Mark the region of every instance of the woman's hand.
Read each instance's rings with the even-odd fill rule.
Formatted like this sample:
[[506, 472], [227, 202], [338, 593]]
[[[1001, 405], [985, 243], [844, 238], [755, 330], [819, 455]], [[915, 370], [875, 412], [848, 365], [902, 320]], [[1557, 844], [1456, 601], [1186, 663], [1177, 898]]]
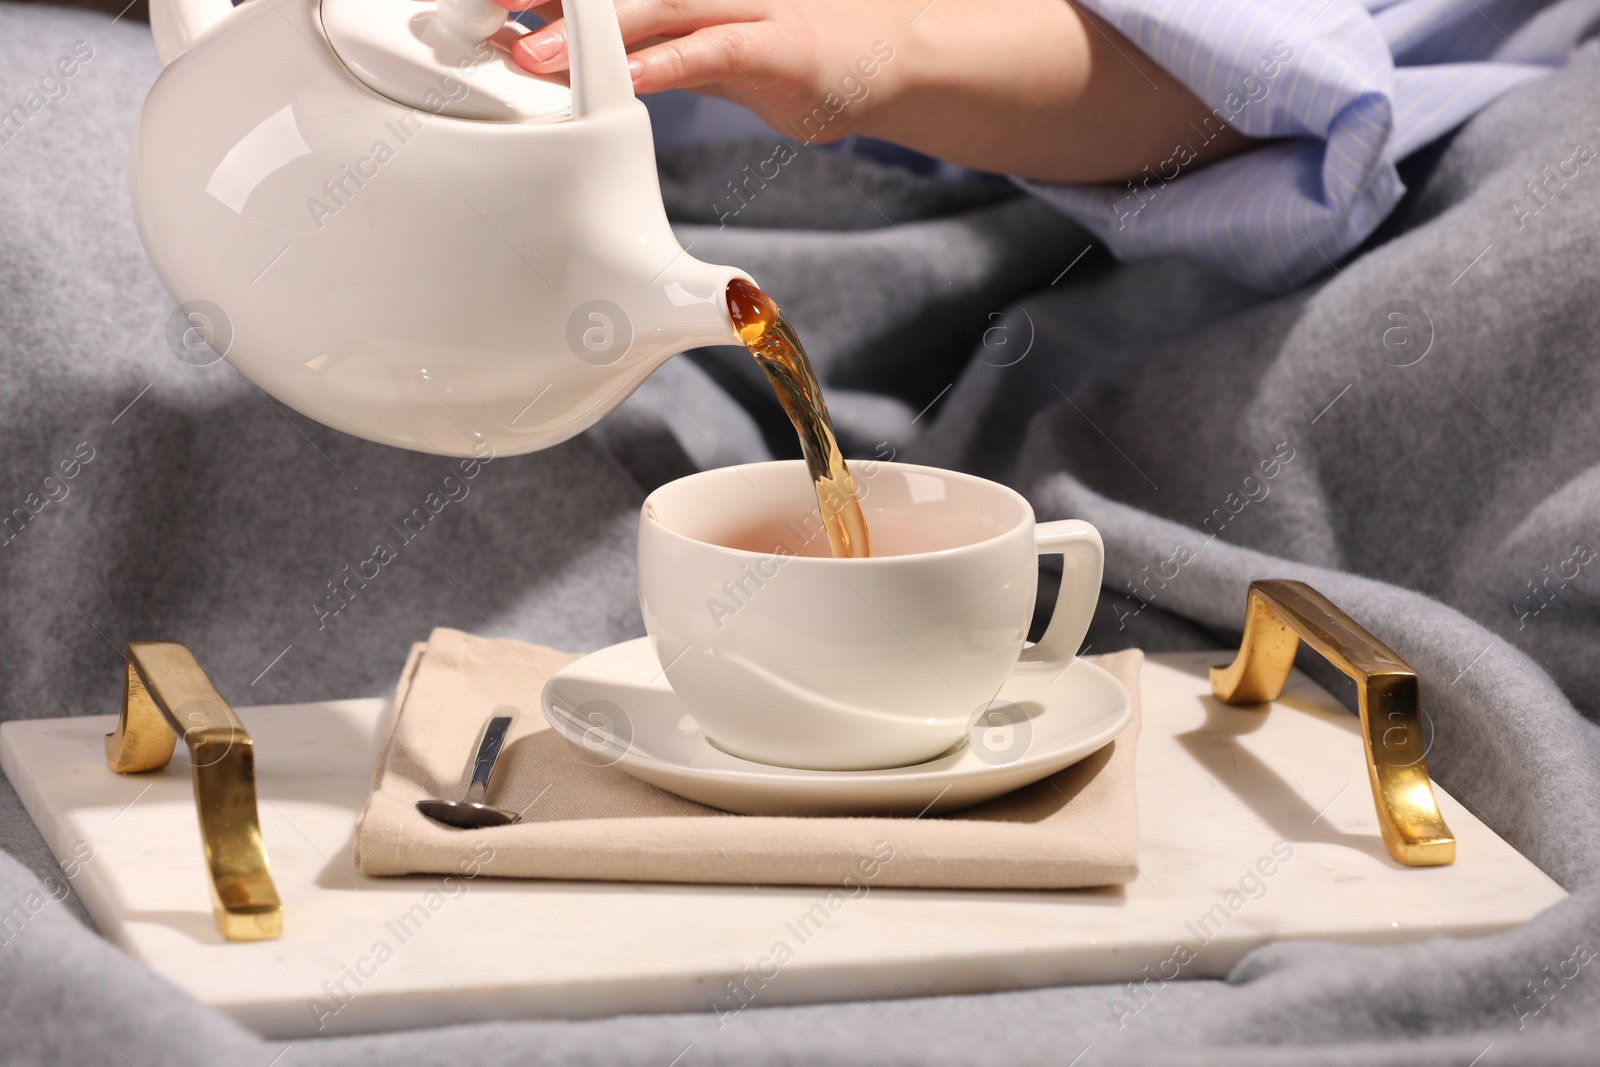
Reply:
[[[616, 7], [637, 93], [652, 93], [670, 89], [689, 89], [742, 103], [785, 136], [823, 143], [866, 130], [895, 85], [892, 68], [915, 11], [907, 0], [617, 0]], [[510, 11], [532, 8], [553, 21], [524, 37], [512, 48], [516, 62], [534, 73], [553, 73], [567, 70], [566, 28], [558, 0], [499, 0]], [[849, 103], [822, 123], [812, 113], [833, 92]]]
[[[636, 91], [646, 94], [680, 87], [744, 104], [786, 138], [819, 144], [857, 133], [881, 138], [978, 169], [1054, 181], [1101, 182], [1131, 178], [1165, 158], [1211, 113], [1202, 102], [1119, 34], [1063, 0], [615, 0]], [[499, 0], [509, 10], [535, 9], [553, 20], [512, 47], [517, 63], [538, 74], [567, 70], [566, 31], [557, 0]], [[1248, 143], [1230, 130], [1204, 147], [1196, 166]]]

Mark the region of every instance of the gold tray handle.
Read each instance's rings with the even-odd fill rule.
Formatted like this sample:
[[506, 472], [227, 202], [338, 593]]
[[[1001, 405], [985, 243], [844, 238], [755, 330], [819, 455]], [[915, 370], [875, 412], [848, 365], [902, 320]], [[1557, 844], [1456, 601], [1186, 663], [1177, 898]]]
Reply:
[[228, 941], [274, 940], [282, 934], [282, 912], [260, 833], [256, 800], [253, 740], [186, 646], [175, 642], [133, 642], [127, 646], [126, 680], [121, 716], [116, 732], [106, 736], [105, 747], [109, 767], [120, 774], [157, 770], [168, 765], [180, 735], [189, 753], [202, 840], [209, 871], [214, 914], [219, 929]]
[[1249, 586], [1243, 638], [1238, 655], [1230, 666], [1211, 668], [1210, 678], [1214, 695], [1227, 704], [1265, 703], [1277, 699], [1286, 684], [1301, 638], [1356, 682], [1369, 777], [1383, 839], [1392, 858], [1408, 866], [1448, 865], [1455, 860], [1455, 841], [1438, 808], [1428, 773], [1419, 716], [1417, 675], [1400, 657], [1309, 585], [1293, 580], [1261, 580]]

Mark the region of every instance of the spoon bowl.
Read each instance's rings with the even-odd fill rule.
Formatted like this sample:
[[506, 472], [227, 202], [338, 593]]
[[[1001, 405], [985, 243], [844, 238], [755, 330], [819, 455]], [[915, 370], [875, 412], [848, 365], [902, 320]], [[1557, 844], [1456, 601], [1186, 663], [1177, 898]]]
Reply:
[[[495, 715], [487, 724], [473, 761], [471, 781], [465, 797], [460, 800], [432, 798], [417, 801], [416, 806], [423, 815], [443, 825], [457, 829], [477, 829], [509, 825], [519, 822], [521, 817], [519, 813], [489, 805], [486, 801], [488, 784], [513, 719], [513, 715]], [[515, 711], [507, 706], [495, 711]]]
[[521, 816], [517, 813], [483, 803], [476, 803], [464, 800], [425, 799], [416, 802], [419, 811], [432, 820], [457, 829], [476, 829], [514, 824], [520, 821]]

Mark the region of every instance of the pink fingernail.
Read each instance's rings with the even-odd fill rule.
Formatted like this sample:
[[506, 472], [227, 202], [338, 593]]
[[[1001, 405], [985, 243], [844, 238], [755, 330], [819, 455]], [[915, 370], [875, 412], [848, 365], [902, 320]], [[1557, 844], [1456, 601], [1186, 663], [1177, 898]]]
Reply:
[[630, 60], [628, 64], [631, 80], [637, 82], [641, 77], [644, 69], [641, 61], [635, 60]]
[[542, 63], [551, 62], [563, 52], [564, 42], [558, 33], [538, 36], [530, 40], [525, 46], [534, 59]]

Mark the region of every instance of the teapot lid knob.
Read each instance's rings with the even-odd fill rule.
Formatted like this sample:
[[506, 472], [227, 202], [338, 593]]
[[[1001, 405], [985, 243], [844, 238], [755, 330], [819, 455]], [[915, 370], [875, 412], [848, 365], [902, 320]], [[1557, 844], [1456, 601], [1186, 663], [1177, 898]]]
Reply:
[[505, 24], [508, 12], [494, 0], [438, 0], [436, 11], [436, 23], [441, 33], [465, 44], [475, 45], [486, 40]]

